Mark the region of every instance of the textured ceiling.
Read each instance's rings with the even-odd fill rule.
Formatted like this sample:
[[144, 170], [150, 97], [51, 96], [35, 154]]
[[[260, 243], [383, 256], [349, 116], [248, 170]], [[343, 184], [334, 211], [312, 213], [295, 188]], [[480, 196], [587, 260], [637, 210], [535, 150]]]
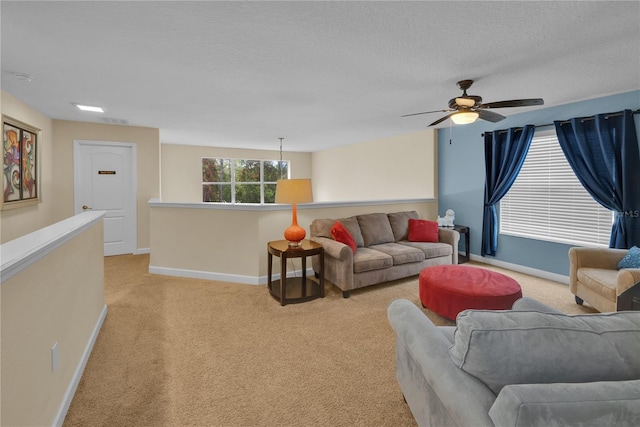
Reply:
[[[485, 102], [536, 97], [545, 99], [545, 107], [640, 89], [640, 2], [589, 1], [405, 2], [261, 2], [75, 1], [0, 2], [2, 89], [53, 119], [100, 122], [103, 118], [125, 120], [132, 125], [160, 128], [161, 142], [228, 147], [278, 149], [280, 136], [287, 151], [311, 151], [422, 130], [441, 113], [402, 118], [403, 114], [447, 108], [447, 101], [461, 93], [454, 83], [465, 78], [476, 80], [469, 93], [482, 96]], [[106, 111], [102, 116], [77, 111], [71, 102], [102, 105]], [[504, 115], [527, 111], [521, 107], [496, 110]], [[34, 76], [31, 82], [14, 77], [17, 72]]]

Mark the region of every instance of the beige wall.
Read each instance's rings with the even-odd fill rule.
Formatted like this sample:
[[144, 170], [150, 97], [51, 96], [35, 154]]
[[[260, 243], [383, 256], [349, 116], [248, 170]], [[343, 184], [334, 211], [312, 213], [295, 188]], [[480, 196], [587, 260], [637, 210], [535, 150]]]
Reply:
[[[283, 239], [282, 233], [291, 223], [291, 207], [275, 207], [247, 209], [231, 209], [201, 205], [201, 157], [217, 157], [271, 159], [279, 159], [280, 152], [161, 144], [161, 173], [162, 201], [151, 208], [151, 251], [150, 266], [153, 271], [180, 275], [203, 272], [216, 279], [246, 283], [263, 281], [267, 273], [266, 245], [268, 241]], [[312, 153], [283, 153], [283, 159], [291, 160], [292, 178], [312, 177], [314, 200], [321, 203], [298, 207], [298, 223], [307, 230], [313, 218], [339, 218], [363, 213], [417, 210], [423, 218], [437, 219], [437, 201], [427, 201], [435, 198], [437, 189], [436, 152], [436, 134], [433, 129]], [[348, 202], [359, 201], [364, 203], [347, 206], [330, 202]], [[385, 200], [396, 201], [390, 204], [376, 202]]]
[[[151, 206], [151, 244], [150, 267], [166, 269], [165, 273], [178, 273], [181, 269], [196, 272], [212, 273], [208, 278], [245, 283], [263, 283], [267, 273], [267, 242], [274, 240], [282, 240], [284, 231], [291, 223], [292, 214], [290, 207], [272, 208], [265, 210], [224, 209], [212, 207], [199, 207], [195, 205], [181, 207], [169, 204], [165, 206]], [[347, 206], [300, 205], [298, 209], [298, 222], [309, 234], [309, 226], [314, 218], [337, 218], [366, 213], [416, 210], [422, 218], [437, 219], [437, 201], [410, 201], [386, 204], [372, 203]], [[274, 271], [278, 272], [279, 268], [274, 261]]]
[[122, 126], [84, 122], [51, 120], [5, 92], [1, 92], [1, 113], [42, 130], [39, 139], [40, 183], [41, 204], [0, 211], [0, 242], [6, 242], [46, 226], [74, 215], [73, 148], [73, 141], [77, 139], [135, 143], [137, 147], [137, 240], [139, 249], [149, 248], [149, 217], [148, 200], [160, 196], [160, 146], [158, 129], [129, 126]]
[[[437, 189], [437, 149], [436, 132], [430, 129], [423, 131], [309, 153], [283, 152], [283, 159], [291, 161], [291, 178], [312, 178], [315, 201], [353, 201], [428, 198], [435, 198]], [[201, 158], [206, 157], [220, 157], [277, 160], [280, 155], [278, 151], [252, 150], [168, 144], [161, 144], [161, 199], [166, 202], [185, 202], [192, 203], [201, 201]]]
[[[199, 219], [192, 223], [191, 216], [210, 212], [201, 226], [211, 242], [216, 242], [220, 247], [234, 248], [244, 235], [265, 245], [267, 241], [281, 238], [279, 234], [271, 235], [271, 223], [275, 221], [284, 223], [274, 229], [284, 229], [290, 214], [280, 211], [258, 212], [204, 211], [187, 213], [183, 208], [175, 212], [165, 210], [156, 214], [152, 225], [148, 200], [161, 197], [164, 202], [200, 203], [201, 199], [201, 158], [208, 157], [279, 159], [279, 150], [253, 150], [166, 144], [160, 144], [158, 129], [48, 119], [9, 95], [3, 93], [2, 108], [3, 113], [42, 129], [41, 154], [43, 201], [40, 205], [1, 212], [2, 241], [6, 241], [74, 215], [73, 174], [73, 140], [91, 140], [135, 143], [137, 148], [137, 176], [138, 250], [154, 246], [159, 253], [152, 254], [152, 262], [161, 262], [155, 265], [174, 265], [161, 250], [166, 242], [188, 246], [193, 242], [179, 238], [181, 228], [198, 224]], [[429, 199], [436, 197], [436, 134], [432, 129], [418, 132], [310, 153], [283, 152], [283, 159], [291, 161], [291, 177], [296, 178], [312, 177], [315, 202]], [[250, 276], [262, 275], [265, 271], [261, 245], [249, 256], [247, 246], [236, 248], [247, 255], [233, 258], [228, 250], [222, 249], [217, 259], [222, 259], [220, 272], [224, 274], [229, 267], [234, 274], [244, 269], [236, 264], [245, 265]], [[344, 209], [328, 208], [321, 216], [335, 217], [364, 212], [369, 208], [355, 207]], [[187, 250], [182, 268], [199, 268], [202, 255]], [[313, 217], [305, 217], [304, 208], [300, 210], [300, 224], [309, 223]]]
[[428, 130], [329, 149], [313, 153], [312, 158], [312, 176], [315, 201], [349, 201], [424, 198], [436, 198], [437, 180], [437, 149], [436, 130]]
[[53, 176], [53, 162], [52, 155], [53, 149], [52, 120], [33, 109], [6, 92], [0, 92], [0, 110], [2, 114], [30, 125], [41, 130], [38, 143], [38, 157], [40, 164], [40, 185], [41, 203], [34, 205], [0, 211], [0, 243], [6, 242], [50, 224], [54, 221], [53, 216], [53, 205], [56, 197]]
[[[95, 224], [1, 284], [1, 333], [2, 345], [0, 373], [2, 379], [0, 425], [7, 426], [48, 426], [53, 425], [84, 356], [95, 329], [105, 309], [104, 296], [103, 224], [101, 219]], [[59, 352], [59, 366], [52, 373], [51, 350], [57, 341]]]
[[[161, 184], [162, 200], [170, 202], [187, 202], [196, 203], [202, 201], [202, 165], [201, 158], [206, 157], [218, 157], [263, 160], [279, 160], [280, 156], [279, 151], [238, 149], [170, 144], [161, 144]], [[283, 152], [282, 158], [291, 162], [291, 178], [311, 178], [311, 153]]]
[[255, 276], [258, 270], [258, 259], [256, 242], [259, 231], [258, 217], [261, 212], [200, 209], [167, 208], [152, 207], [150, 219], [152, 233], [150, 265], [165, 268], [215, 272], [221, 275], [250, 275]]
[[53, 221], [58, 221], [74, 215], [74, 185], [73, 148], [74, 140], [89, 140], [132, 143], [136, 144], [137, 159], [137, 239], [138, 249], [146, 249], [150, 246], [149, 223], [149, 213], [148, 200], [160, 196], [160, 154], [159, 129], [69, 121], [53, 120], [54, 145], [55, 149], [51, 155], [53, 159], [56, 198], [53, 211]]

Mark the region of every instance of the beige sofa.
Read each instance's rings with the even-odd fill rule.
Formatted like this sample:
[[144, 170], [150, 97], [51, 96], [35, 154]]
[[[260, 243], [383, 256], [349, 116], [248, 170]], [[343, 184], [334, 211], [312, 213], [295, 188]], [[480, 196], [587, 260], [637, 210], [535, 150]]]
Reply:
[[[439, 242], [411, 242], [407, 240], [410, 218], [419, 219], [418, 213], [414, 211], [406, 212], [365, 214], [342, 219], [314, 219], [310, 227], [310, 239], [323, 245], [325, 253], [325, 264], [324, 278], [342, 290], [343, 296], [347, 299], [351, 290], [419, 274], [427, 266], [458, 263], [458, 251], [459, 233], [452, 229], [439, 229]], [[333, 239], [330, 229], [337, 220], [351, 233], [358, 247], [355, 253], [348, 246]], [[320, 262], [314, 256], [312, 263], [315, 272], [319, 274]]]
[[582, 304], [584, 300], [601, 312], [612, 312], [617, 310], [617, 297], [636, 283], [640, 282], [640, 269], [616, 269], [618, 263], [624, 258], [628, 251], [623, 249], [574, 247], [569, 249], [570, 271], [570, 291], [574, 294], [577, 303]]

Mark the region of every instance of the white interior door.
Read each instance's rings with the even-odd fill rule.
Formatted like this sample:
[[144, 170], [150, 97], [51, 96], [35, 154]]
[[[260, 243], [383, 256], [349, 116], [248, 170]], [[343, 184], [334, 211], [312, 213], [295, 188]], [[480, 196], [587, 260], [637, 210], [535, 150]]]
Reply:
[[74, 195], [75, 206], [74, 210], [76, 214], [88, 209], [105, 211], [104, 224], [104, 252], [105, 256], [133, 253], [137, 246], [136, 195], [136, 148], [135, 144], [97, 141], [83, 141], [75, 140], [74, 145]]

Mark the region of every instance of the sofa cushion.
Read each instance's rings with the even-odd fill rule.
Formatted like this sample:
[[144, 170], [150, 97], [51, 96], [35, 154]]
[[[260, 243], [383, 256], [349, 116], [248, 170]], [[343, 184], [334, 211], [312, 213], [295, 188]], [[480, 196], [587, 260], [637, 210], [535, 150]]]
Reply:
[[455, 343], [449, 350], [451, 359], [458, 367], [482, 381], [497, 394], [505, 385], [514, 384], [609, 381], [640, 379], [640, 312], [625, 312], [569, 316], [562, 314], [552, 314], [533, 311], [506, 311], [466, 310], [458, 315]]
[[617, 264], [617, 269], [628, 268], [640, 268], [640, 248], [633, 246], [629, 250], [623, 259]]
[[330, 230], [332, 235], [333, 239], [346, 245], [350, 247], [353, 252], [356, 253], [357, 245], [353, 237], [349, 231], [338, 221], [336, 221]]
[[388, 217], [392, 230], [394, 237], [395, 242], [408, 239], [409, 219], [417, 219], [420, 217], [416, 211], [404, 211], [406, 212], [389, 213]]
[[438, 223], [434, 221], [415, 219], [410, 219], [409, 221], [408, 240], [414, 242], [439, 242], [439, 228]]
[[357, 219], [364, 242], [364, 246], [368, 247], [373, 245], [385, 243], [390, 243], [394, 242], [394, 237], [388, 217], [386, 213], [374, 213], [372, 214], [358, 215]]
[[356, 243], [357, 247], [361, 247], [365, 246], [362, 234], [356, 217], [350, 217], [348, 218], [342, 218], [337, 220], [347, 229], [354, 239]]
[[364, 247], [362, 248], [358, 248], [353, 257], [353, 269], [354, 273], [358, 273], [391, 267], [393, 266], [393, 260], [391, 256], [382, 252]]
[[419, 249], [395, 243], [386, 243], [384, 244], [374, 245], [369, 248], [388, 254], [393, 258], [393, 265], [397, 265], [415, 262], [419, 262], [424, 260], [425, 256], [423, 251]]
[[336, 221], [335, 219], [314, 219], [310, 226], [310, 232], [313, 237], [318, 237], [333, 238], [331, 234], [331, 228]]
[[525, 427], [540, 426], [548, 427], [572, 425], [586, 427], [615, 426], [640, 426], [640, 379], [629, 381], [607, 381], [569, 384], [565, 383], [545, 384], [508, 385], [503, 388], [488, 413], [496, 426], [520, 426]]
[[442, 243], [416, 242], [400, 241], [402, 242], [397, 242], [400, 244], [413, 247], [419, 249], [423, 251], [425, 255], [425, 259], [436, 258], [446, 256], [451, 256], [453, 253], [453, 248], [450, 244]]
[[315, 237], [324, 237], [332, 239], [331, 229], [336, 221], [340, 222], [349, 232], [352, 236], [358, 247], [363, 247], [364, 243], [356, 217], [348, 217], [350, 218], [332, 219], [314, 219], [310, 227], [311, 235]]
[[617, 285], [617, 279], [618, 271], [610, 269], [588, 268], [579, 268], [577, 271], [577, 279], [587, 287], [591, 289], [598, 294], [604, 296], [611, 301], [615, 301], [617, 297], [616, 291]]

